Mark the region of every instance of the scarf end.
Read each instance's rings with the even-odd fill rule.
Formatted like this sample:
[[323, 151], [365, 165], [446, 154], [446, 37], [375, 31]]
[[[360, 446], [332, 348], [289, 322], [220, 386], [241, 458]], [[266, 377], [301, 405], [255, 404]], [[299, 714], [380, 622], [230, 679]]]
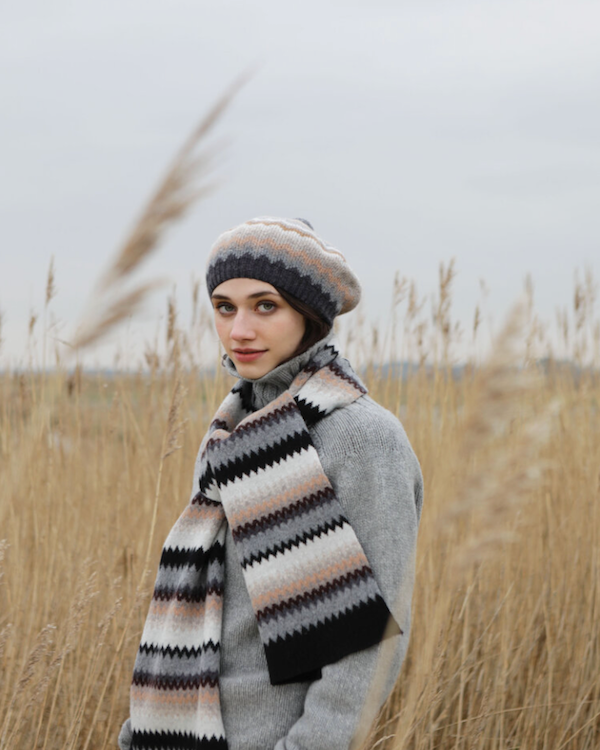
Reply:
[[276, 685], [302, 681], [311, 681], [320, 678], [322, 667], [336, 662], [346, 656], [370, 647], [391, 636], [404, 634], [391, 614], [382, 597], [378, 595], [375, 599], [340, 614], [301, 631], [296, 631], [286, 636], [265, 644], [265, 649], [271, 684]]

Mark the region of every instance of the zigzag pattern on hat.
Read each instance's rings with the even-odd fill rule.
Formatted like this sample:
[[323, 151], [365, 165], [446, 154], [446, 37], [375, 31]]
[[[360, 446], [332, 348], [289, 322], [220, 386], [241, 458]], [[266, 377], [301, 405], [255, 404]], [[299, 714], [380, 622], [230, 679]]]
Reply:
[[340, 252], [320, 238], [305, 220], [268, 217], [258, 217], [221, 234], [213, 246], [208, 261], [206, 278], [209, 295], [220, 284], [232, 278], [251, 278], [265, 281], [289, 293], [316, 311], [329, 325], [337, 315], [350, 311], [358, 304], [361, 291], [358, 279]]

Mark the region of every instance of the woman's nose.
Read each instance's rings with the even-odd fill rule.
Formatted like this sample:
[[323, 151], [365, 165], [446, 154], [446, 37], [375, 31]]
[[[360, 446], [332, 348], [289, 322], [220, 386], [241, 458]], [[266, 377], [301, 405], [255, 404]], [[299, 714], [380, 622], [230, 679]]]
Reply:
[[252, 323], [251, 316], [244, 311], [238, 311], [235, 317], [231, 331], [231, 338], [237, 341], [254, 339], [256, 336]]

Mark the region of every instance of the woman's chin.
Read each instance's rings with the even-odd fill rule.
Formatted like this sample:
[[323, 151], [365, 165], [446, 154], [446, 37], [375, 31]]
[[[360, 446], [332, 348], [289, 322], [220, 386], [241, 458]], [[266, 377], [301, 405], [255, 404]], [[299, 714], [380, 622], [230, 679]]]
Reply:
[[268, 373], [274, 367], [265, 362], [240, 362], [233, 359], [237, 371], [240, 376], [247, 379], [257, 379]]

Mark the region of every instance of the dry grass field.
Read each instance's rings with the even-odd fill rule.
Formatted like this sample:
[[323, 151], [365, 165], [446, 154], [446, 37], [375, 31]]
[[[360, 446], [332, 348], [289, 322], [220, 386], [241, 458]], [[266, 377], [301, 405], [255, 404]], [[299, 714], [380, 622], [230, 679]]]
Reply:
[[[543, 369], [529, 356], [533, 338], [540, 335], [530, 308], [516, 309], [496, 338], [489, 359], [453, 378], [449, 365], [455, 329], [450, 323], [452, 265], [442, 270], [433, 323], [425, 323], [412, 287], [398, 280], [393, 297], [395, 335], [369, 331], [363, 323], [340, 333], [352, 355], [374, 362], [403, 357], [416, 363], [403, 379], [371, 363], [364, 375], [372, 395], [400, 417], [421, 462], [425, 480], [425, 505], [420, 532], [411, 640], [401, 677], [364, 747], [386, 750], [425, 750], [459, 748], [578, 750], [600, 748], [600, 422], [600, 384], [596, 370], [548, 361]], [[148, 352], [146, 369], [107, 377], [64, 366], [44, 371], [2, 372], [0, 386], [0, 749], [115, 749], [118, 730], [128, 711], [129, 680], [163, 539], [189, 498], [194, 457], [208, 420], [230, 384], [218, 367], [212, 375], [194, 365], [193, 337], [178, 330], [171, 301], [167, 353]], [[573, 313], [561, 317], [565, 345], [579, 365], [590, 356], [594, 284], [577, 286]]]
[[[354, 364], [365, 363], [364, 378], [372, 396], [400, 417], [421, 463], [425, 482], [424, 510], [420, 529], [410, 646], [399, 680], [372, 730], [363, 726], [364, 750], [538, 750], [593, 750], [600, 747], [600, 326], [594, 316], [596, 285], [590, 273], [575, 284], [573, 310], [558, 313], [557, 338], [535, 316], [532, 283], [493, 340], [487, 359], [477, 358], [457, 376], [452, 366], [459, 337], [480, 341], [482, 313], [476, 308], [471, 332], [459, 329], [451, 317], [453, 263], [441, 267], [431, 317], [412, 283], [397, 277], [385, 329], [369, 329], [359, 313], [340, 333], [342, 348]], [[42, 369], [0, 370], [0, 750], [98, 750], [116, 747], [117, 730], [128, 713], [129, 684], [162, 542], [190, 496], [194, 459], [210, 418], [231, 384], [220, 370], [200, 370], [198, 356], [209, 324], [195, 285], [192, 324], [181, 331], [174, 299], [169, 300], [165, 351], [146, 351], [144, 368], [109, 376], [90, 373], [57, 357], [49, 369], [48, 321], [55, 289], [51, 265], [42, 321], [30, 320], [30, 337], [40, 335]], [[93, 342], [132, 311], [154, 285], [123, 286], [143, 258], [154, 249], [169, 224], [178, 219], [206, 187], [193, 188], [193, 177], [203, 173], [207, 155], [195, 151], [236, 91], [239, 81], [211, 110], [179, 152], [115, 260], [90, 297], [91, 319], [80, 325], [74, 341], [80, 348]], [[377, 363], [414, 362], [402, 376]], [[548, 352], [543, 368], [535, 357]]]

